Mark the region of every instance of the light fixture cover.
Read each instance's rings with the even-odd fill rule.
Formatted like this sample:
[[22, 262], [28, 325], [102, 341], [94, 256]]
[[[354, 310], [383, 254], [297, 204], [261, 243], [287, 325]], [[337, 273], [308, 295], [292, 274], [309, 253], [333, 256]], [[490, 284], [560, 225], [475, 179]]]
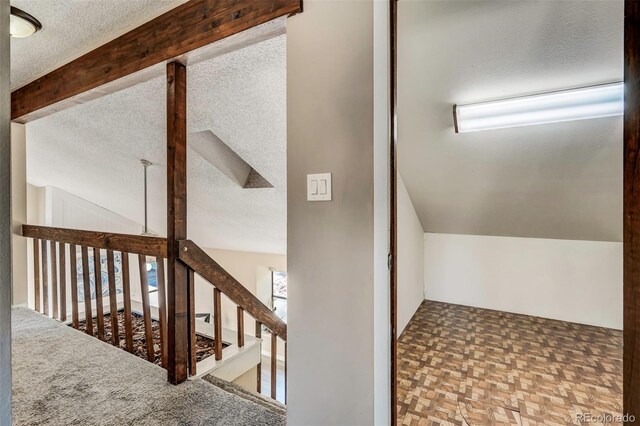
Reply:
[[10, 10], [10, 36], [16, 38], [24, 38], [29, 36], [41, 29], [42, 27], [41, 23], [35, 18], [29, 14], [17, 8], [12, 6]]
[[623, 115], [623, 104], [624, 90], [622, 82], [575, 89], [566, 90], [521, 97], [466, 105], [454, 105], [454, 125], [456, 133], [468, 132], [561, 122], [603, 117]]

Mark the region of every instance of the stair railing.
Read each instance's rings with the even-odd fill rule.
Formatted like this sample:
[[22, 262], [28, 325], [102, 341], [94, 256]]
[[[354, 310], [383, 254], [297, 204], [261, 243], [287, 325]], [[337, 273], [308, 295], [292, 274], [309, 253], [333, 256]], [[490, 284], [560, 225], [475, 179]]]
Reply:
[[[203, 250], [193, 242], [189, 240], [179, 241], [179, 259], [190, 268], [190, 277], [195, 273], [213, 286], [214, 325], [215, 359], [222, 360], [222, 329], [221, 300], [223, 294], [237, 306], [237, 314], [238, 346], [244, 346], [244, 319], [245, 313], [254, 318], [256, 322], [255, 336], [262, 339], [262, 328], [267, 329], [270, 335], [270, 386], [270, 397], [276, 400], [277, 392], [277, 355], [278, 338], [284, 342], [284, 383], [285, 395], [284, 400], [286, 404], [286, 356], [287, 324], [279, 318], [276, 314], [215, 261]], [[257, 392], [261, 393], [262, 389], [261, 376], [262, 363], [260, 361], [257, 372]], [[193, 278], [189, 278], [192, 283]]]
[[[136, 311], [143, 319], [146, 357], [151, 363], [159, 358], [161, 366], [166, 367], [167, 347], [167, 306], [165, 282], [164, 260], [167, 256], [167, 242], [165, 238], [28, 225], [22, 225], [22, 236], [33, 239], [33, 289], [35, 310], [63, 322], [67, 322], [67, 290], [71, 294], [71, 326], [80, 330], [80, 319], [84, 319], [84, 332], [106, 342], [103, 285], [107, 285], [109, 298], [108, 313], [112, 332], [110, 343], [133, 353], [135, 349], [133, 344], [132, 303], [140, 305]], [[284, 383], [286, 404], [286, 358], [287, 324], [191, 240], [179, 241], [180, 261], [188, 266], [191, 291], [189, 318], [191, 323], [189, 341], [191, 375], [195, 375], [196, 357], [195, 306], [193, 286], [196, 273], [213, 287], [214, 356], [216, 360], [223, 360], [222, 322], [222, 296], [224, 295], [236, 305], [237, 325], [237, 345], [244, 348], [245, 329], [244, 324], [245, 314], [254, 318], [256, 323], [255, 336], [261, 340], [263, 328], [270, 334], [271, 361], [270, 366], [271, 398], [277, 399], [277, 366], [278, 338], [284, 342]], [[155, 348], [147, 271], [148, 257], [156, 261], [157, 269], [159, 340], [159, 352]], [[130, 255], [137, 256], [142, 303], [132, 300], [131, 281]], [[122, 289], [123, 321], [119, 321], [116, 283], [119, 277]], [[261, 361], [257, 366], [257, 393], [262, 391], [261, 373], [262, 367]], [[103, 282], [102, 262], [106, 258], [106, 282]], [[80, 311], [79, 294], [83, 298], [84, 310]], [[94, 277], [94, 295], [92, 298], [91, 273]], [[96, 307], [95, 319], [92, 306], [94, 298]], [[79, 288], [78, 276], [82, 282]]]
[[[146, 358], [153, 363], [158, 356], [162, 366], [166, 367], [167, 345], [167, 322], [164, 260], [167, 255], [166, 238], [100, 232], [29, 225], [22, 225], [23, 237], [33, 238], [33, 262], [34, 270], [33, 289], [35, 310], [62, 322], [67, 322], [67, 290], [71, 293], [71, 326], [80, 330], [80, 319], [84, 321], [84, 332], [106, 342], [103, 287], [107, 285], [109, 302], [108, 309], [111, 332], [110, 343], [134, 353], [134, 331], [132, 321], [132, 303], [139, 305], [137, 301], [132, 300], [131, 287], [132, 269], [129, 264], [130, 256], [137, 256], [141, 298], [142, 302], [135, 311], [143, 317]], [[159, 353], [155, 350], [147, 268], [150, 256], [156, 263], [158, 301], [159, 343]], [[118, 313], [120, 309], [116, 284], [119, 279], [122, 288], [123, 321], [119, 320]], [[103, 263], [106, 259], [106, 271], [103, 270]], [[95, 316], [92, 306], [95, 299]], [[79, 309], [82, 302], [83, 312]], [[90, 281], [93, 275], [93, 287]]]

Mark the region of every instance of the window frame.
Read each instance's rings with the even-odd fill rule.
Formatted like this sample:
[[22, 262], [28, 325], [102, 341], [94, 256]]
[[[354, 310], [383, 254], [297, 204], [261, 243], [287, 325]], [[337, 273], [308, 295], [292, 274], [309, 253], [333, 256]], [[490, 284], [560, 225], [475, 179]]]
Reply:
[[[275, 274], [278, 273], [285, 274], [288, 279], [287, 271], [278, 271], [272, 268], [271, 273], [271, 308], [274, 313], [280, 317], [276, 312], [275, 299], [284, 300], [288, 306], [288, 287], [287, 290], [287, 296], [281, 296], [275, 294]], [[285, 320], [281, 318], [283, 321]], [[288, 280], [287, 283], [288, 285]]]

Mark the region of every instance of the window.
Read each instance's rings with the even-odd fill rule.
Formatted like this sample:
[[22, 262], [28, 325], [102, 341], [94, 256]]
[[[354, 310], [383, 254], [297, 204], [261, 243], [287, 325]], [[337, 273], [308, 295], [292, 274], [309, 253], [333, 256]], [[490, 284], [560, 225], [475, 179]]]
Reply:
[[272, 271], [272, 308], [276, 315], [285, 322], [287, 322], [287, 272]]
[[149, 260], [148, 257], [145, 265], [147, 272], [147, 276], [149, 291], [149, 293], [153, 293], [158, 291], [157, 272], [157, 264], [155, 259]]
[[[150, 294], [158, 291], [157, 271], [158, 267], [155, 258], [148, 257], [145, 266], [147, 275], [149, 292]], [[109, 297], [108, 273], [108, 269], [106, 252], [103, 249], [100, 254], [100, 265], [102, 292], [103, 297]], [[84, 301], [84, 277], [82, 267], [83, 262], [80, 250], [76, 251], [76, 273], [78, 288], [78, 293], [79, 301]], [[114, 267], [115, 273], [116, 293], [120, 295], [123, 291], [122, 276], [122, 255], [118, 252], [114, 252]], [[89, 252], [88, 259], [88, 263], [90, 274], [89, 280], [90, 284], [90, 299], [95, 300], [97, 296], [96, 294], [95, 265], [95, 258], [92, 252]]]
[[[75, 255], [76, 257], [76, 276], [78, 291], [78, 297], [81, 304], [84, 300], [84, 276], [82, 268], [83, 262], [81, 252], [77, 247]], [[100, 272], [102, 291], [102, 297], [109, 297], [108, 273], [108, 269], [106, 252], [103, 249], [100, 253]], [[96, 291], [96, 277], [95, 258], [93, 253], [89, 251], [88, 256], [90, 296], [91, 300], [96, 300], [97, 296]], [[116, 293], [120, 295], [123, 291], [122, 282], [122, 262], [121, 253], [115, 251], [114, 256], [114, 262]], [[71, 253], [72, 257], [75, 254]]]

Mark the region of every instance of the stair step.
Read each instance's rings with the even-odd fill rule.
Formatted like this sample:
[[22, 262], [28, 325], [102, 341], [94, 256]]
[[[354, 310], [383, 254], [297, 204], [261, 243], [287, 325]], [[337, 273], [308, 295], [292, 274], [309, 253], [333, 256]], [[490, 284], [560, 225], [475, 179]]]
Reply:
[[201, 377], [206, 381], [228, 392], [260, 405], [277, 415], [286, 416], [286, 406], [277, 401], [255, 392], [250, 391], [238, 385], [221, 379], [211, 375]]

